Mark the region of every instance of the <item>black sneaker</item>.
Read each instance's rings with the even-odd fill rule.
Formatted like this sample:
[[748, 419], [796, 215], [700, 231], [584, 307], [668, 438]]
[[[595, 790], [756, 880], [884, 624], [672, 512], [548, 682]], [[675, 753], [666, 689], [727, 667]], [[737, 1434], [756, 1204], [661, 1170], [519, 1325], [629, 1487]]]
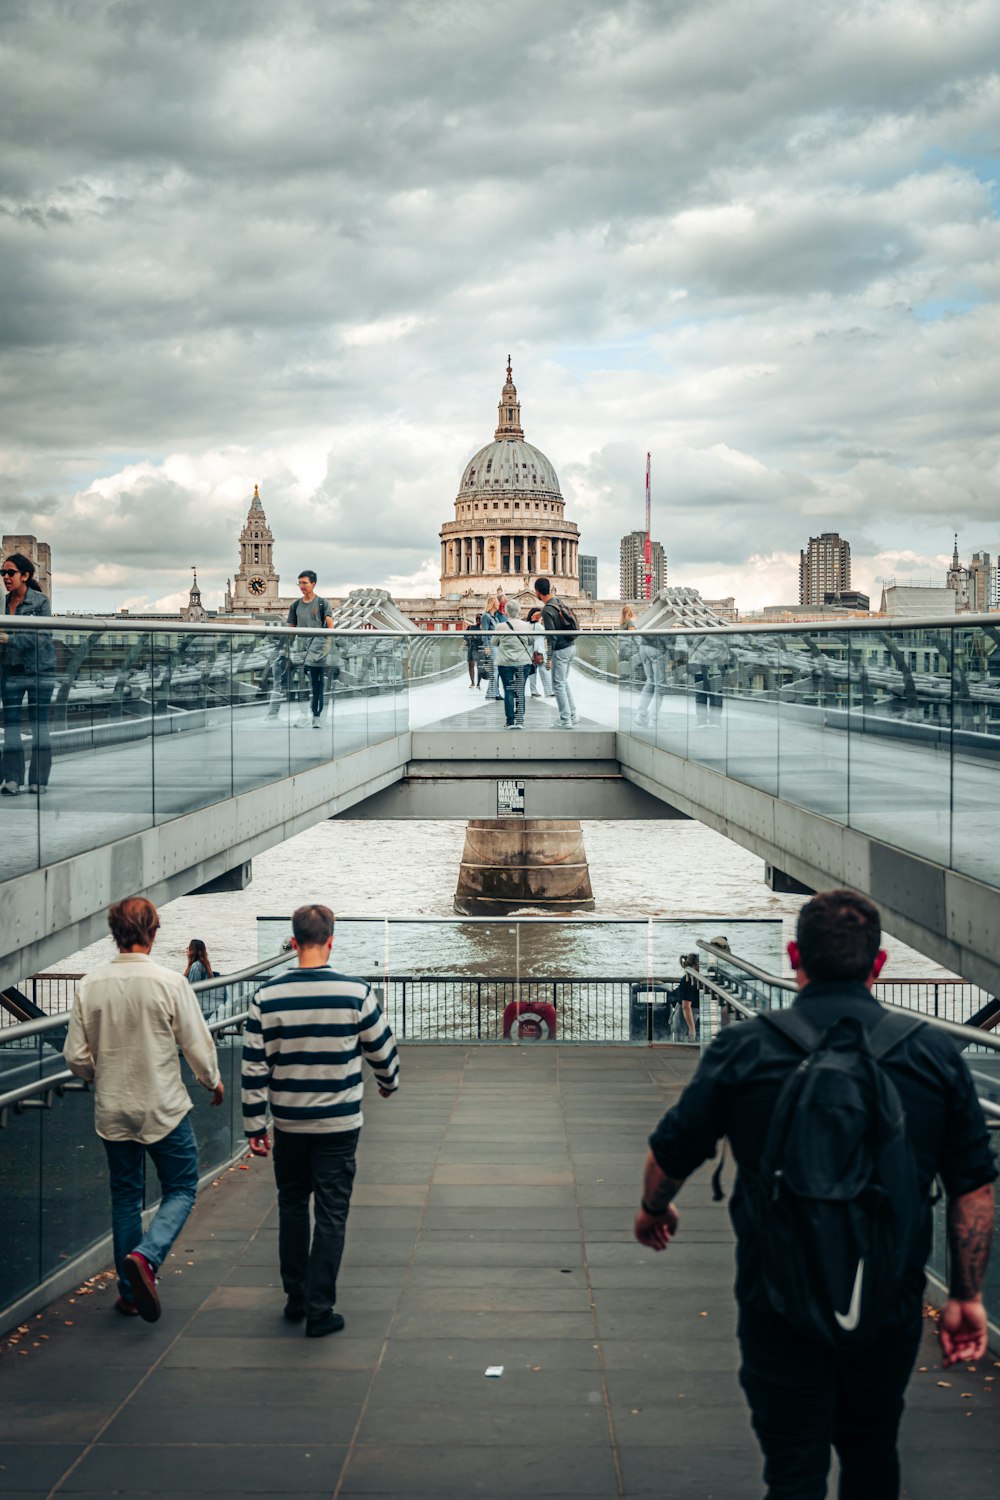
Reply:
[[283, 1317], [291, 1323], [301, 1323], [305, 1318], [306, 1314], [304, 1301], [293, 1297], [289, 1297], [283, 1309]]
[[320, 1338], [341, 1331], [345, 1325], [345, 1320], [343, 1316], [331, 1310], [324, 1318], [307, 1322], [305, 1332], [307, 1337], [314, 1338]]

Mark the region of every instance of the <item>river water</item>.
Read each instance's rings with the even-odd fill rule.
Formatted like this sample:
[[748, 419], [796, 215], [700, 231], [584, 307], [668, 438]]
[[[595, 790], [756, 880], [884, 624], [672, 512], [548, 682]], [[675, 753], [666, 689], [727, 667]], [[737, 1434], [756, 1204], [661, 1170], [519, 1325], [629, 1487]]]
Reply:
[[[388, 956], [381, 926], [350, 924], [346, 917], [450, 917], [464, 839], [465, 821], [325, 821], [253, 860], [253, 883], [244, 892], [181, 898], [161, 908], [161, 929], [153, 956], [166, 966], [183, 968], [185, 947], [192, 936], [206, 941], [215, 972], [232, 972], [277, 949], [277, 925], [259, 923], [258, 917], [287, 917], [298, 904], [317, 900], [332, 907], [339, 917], [337, 964], [370, 973], [388, 957], [389, 972], [469, 973], [478, 963], [480, 972], [564, 975], [646, 974], [650, 941], [655, 972], [677, 972], [676, 955], [691, 948], [695, 938], [727, 933], [733, 950], [775, 969], [804, 897], [774, 894], [764, 883], [764, 862], [695, 821], [583, 823], [595, 903], [594, 919], [670, 918], [677, 926], [655, 926], [651, 939], [645, 923], [621, 929], [560, 924], [559, 929], [523, 928], [519, 937], [501, 921], [487, 933], [466, 922], [451, 928], [391, 925]], [[888, 936], [889, 963], [885, 977], [934, 977], [949, 972]], [[114, 955], [107, 938], [52, 966], [52, 971], [83, 972]], [[767, 922], [767, 927], [735, 926], [747, 922]]]

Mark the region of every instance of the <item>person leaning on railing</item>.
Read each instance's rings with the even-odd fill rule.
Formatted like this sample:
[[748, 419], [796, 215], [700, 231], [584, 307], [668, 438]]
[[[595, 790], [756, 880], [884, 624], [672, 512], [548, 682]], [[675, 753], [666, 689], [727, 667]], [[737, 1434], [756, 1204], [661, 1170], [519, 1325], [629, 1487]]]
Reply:
[[[0, 631], [0, 689], [4, 718], [4, 738], [0, 779], [0, 795], [16, 796], [25, 782], [25, 759], [21, 731], [23, 706], [27, 706], [32, 746], [27, 789], [34, 794], [43, 794], [48, 788], [52, 756], [49, 723], [50, 706], [55, 684], [55, 650], [51, 634], [46, 631]], [[15, 553], [5, 559], [1, 568], [5, 592], [5, 615], [51, 616], [51, 604], [37, 582], [34, 564], [23, 554]]]

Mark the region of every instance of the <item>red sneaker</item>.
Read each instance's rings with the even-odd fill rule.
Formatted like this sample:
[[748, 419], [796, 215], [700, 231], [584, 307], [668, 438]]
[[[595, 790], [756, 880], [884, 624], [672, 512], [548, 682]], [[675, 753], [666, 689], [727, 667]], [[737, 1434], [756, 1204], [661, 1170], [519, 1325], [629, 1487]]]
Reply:
[[154, 1269], [145, 1256], [136, 1251], [126, 1255], [123, 1269], [125, 1276], [132, 1288], [136, 1310], [145, 1321], [154, 1322], [161, 1317], [161, 1308]]

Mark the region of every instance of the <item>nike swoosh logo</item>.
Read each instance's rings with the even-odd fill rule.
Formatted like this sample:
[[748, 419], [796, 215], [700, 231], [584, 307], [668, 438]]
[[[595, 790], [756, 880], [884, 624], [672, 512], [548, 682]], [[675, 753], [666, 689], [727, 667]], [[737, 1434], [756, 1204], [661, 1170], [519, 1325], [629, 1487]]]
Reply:
[[857, 1328], [860, 1316], [860, 1309], [864, 1267], [864, 1258], [859, 1259], [848, 1311], [844, 1314], [834, 1311], [835, 1320], [844, 1332], [852, 1332]]

